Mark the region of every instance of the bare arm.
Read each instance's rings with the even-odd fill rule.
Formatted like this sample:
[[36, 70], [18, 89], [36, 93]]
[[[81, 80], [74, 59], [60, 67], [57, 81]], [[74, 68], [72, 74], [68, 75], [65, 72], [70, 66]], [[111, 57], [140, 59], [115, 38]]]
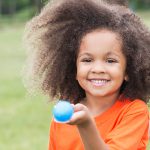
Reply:
[[109, 150], [108, 145], [107, 146], [101, 137], [98, 131], [94, 121], [88, 110], [85, 106], [81, 104], [77, 104], [75, 107], [75, 112], [72, 118], [69, 123], [70, 124], [78, 125], [77, 126], [79, 132], [84, 145], [85, 150]]
[[91, 122], [84, 126], [80, 125], [77, 126], [81, 137], [85, 148], [85, 150], [109, 150], [108, 145], [105, 144], [103, 140], [100, 136], [97, 130], [95, 123], [92, 120]]

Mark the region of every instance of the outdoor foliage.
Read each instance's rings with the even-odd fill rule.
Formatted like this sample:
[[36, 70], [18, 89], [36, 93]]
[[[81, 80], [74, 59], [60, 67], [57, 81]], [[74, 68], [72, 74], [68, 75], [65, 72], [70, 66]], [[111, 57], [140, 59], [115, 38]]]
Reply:
[[29, 7], [29, 8], [32, 7], [36, 13], [36, 11], [39, 12], [40, 12], [41, 9], [45, 4], [48, 0], [0, 0], [0, 14], [3, 15], [14, 14], [23, 9], [25, 9]]
[[[40, 12], [41, 8], [49, 1], [51, 0], [0, 0], [0, 14], [3, 15], [9, 14], [13, 14], [21, 10], [30, 7], [28, 8], [32, 7], [33, 8], [35, 12]], [[129, 0], [130, 7], [133, 9], [150, 9], [150, 0]]]

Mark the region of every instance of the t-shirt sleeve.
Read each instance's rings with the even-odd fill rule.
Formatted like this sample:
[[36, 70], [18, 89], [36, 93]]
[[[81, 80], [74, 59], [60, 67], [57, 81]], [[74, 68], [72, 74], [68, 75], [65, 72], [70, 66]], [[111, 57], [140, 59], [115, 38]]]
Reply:
[[142, 150], [146, 150], [146, 146], [148, 141], [148, 126], [149, 114], [147, 106], [142, 102], [138, 103], [134, 103], [125, 111], [123, 116], [117, 124], [115, 128], [108, 134], [106, 140], [105, 138], [105, 142], [109, 145], [110, 150], [121, 150], [119, 149], [126, 150], [135, 150], [139, 149]]
[[56, 137], [55, 132], [55, 123], [53, 119], [52, 119], [50, 127], [49, 141], [49, 150], [56, 150], [56, 138], [55, 135]]

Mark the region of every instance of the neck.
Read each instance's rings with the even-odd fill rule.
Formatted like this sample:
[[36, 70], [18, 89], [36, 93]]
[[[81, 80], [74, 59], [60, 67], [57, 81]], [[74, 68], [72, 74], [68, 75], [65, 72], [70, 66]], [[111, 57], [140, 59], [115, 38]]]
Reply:
[[92, 115], [95, 116], [99, 115], [104, 112], [108, 109], [115, 103], [118, 98], [118, 95], [120, 94], [113, 94], [115, 95], [111, 95], [106, 97], [94, 97], [90, 95], [86, 95], [86, 97], [84, 101], [83, 100], [83, 104], [87, 106]]

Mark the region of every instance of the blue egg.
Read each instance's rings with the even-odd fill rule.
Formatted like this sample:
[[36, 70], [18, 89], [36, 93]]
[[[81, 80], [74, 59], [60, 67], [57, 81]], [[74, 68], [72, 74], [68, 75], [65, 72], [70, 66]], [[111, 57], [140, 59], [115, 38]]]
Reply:
[[54, 106], [53, 111], [54, 118], [57, 122], [61, 122], [64, 123], [70, 120], [72, 116], [74, 111], [72, 105], [67, 101], [60, 101]]

